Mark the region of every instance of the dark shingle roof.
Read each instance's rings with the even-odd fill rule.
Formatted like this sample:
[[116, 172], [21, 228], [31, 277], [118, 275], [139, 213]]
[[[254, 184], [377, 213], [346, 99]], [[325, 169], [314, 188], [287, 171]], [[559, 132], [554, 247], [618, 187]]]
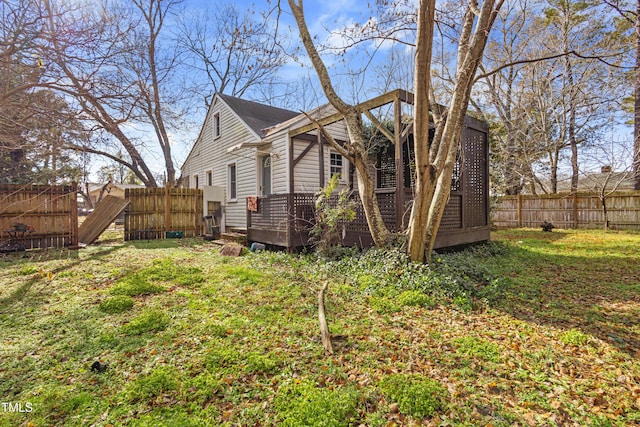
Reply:
[[218, 96], [224, 100], [233, 111], [253, 130], [260, 136], [264, 136], [262, 130], [268, 128], [292, 118], [300, 114], [299, 112], [295, 112], [288, 110], [265, 105], [255, 102], [242, 99], [218, 93]]

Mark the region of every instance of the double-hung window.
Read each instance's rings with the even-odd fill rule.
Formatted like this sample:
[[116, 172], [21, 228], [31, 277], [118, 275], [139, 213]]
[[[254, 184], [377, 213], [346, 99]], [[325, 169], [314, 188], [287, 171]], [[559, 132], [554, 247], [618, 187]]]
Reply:
[[338, 153], [334, 152], [330, 152], [330, 176], [338, 175], [340, 180], [344, 180], [346, 177], [344, 173], [344, 159], [342, 155]]
[[220, 136], [221, 134], [221, 128], [220, 115], [219, 113], [215, 113], [214, 116], [214, 137], [216, 138]]
[[228, 199], [236, 201], [237, 197], [237, 167], [235, 163], [228, 165]]

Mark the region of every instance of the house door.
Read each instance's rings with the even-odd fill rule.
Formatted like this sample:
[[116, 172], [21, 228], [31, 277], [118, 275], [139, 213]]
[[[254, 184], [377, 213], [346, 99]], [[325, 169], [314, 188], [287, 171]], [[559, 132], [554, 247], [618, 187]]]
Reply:
[[262, 195], [270, 195], [272, 191], [271, 186], [271, 156], [265, 156], [261, 158], [261, 183]]

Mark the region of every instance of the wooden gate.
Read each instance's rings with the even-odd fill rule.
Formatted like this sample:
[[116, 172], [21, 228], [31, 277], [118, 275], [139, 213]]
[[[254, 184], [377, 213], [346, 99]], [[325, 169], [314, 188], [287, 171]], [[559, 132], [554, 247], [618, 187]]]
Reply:
[[125, 215], [124, 240], [142, 240], [161, 239], [169, 237], [193, 237], [200, 236], [203, 212], [202, 199], [202, 190], [197, 189], [171, 188], [148, 188], [126, 189], [124, 198], [130, 203]]
[[77, 188], [75, 184], [67, 186], [21, 185], [0, 185], [0, 229], [3, 246], [22, 249], [45, 248], [77, 247], [78, 243], [77, 196]]

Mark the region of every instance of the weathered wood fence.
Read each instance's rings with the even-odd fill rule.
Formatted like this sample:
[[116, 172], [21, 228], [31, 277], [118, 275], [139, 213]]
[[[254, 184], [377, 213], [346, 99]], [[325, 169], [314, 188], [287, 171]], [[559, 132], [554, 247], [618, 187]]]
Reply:
[[67, 246], [74, 247], [78, 245], [77, 188], [75, 184], [68, 186], [20, 185], [6, 185], [0, 185], [0, 231], [3, 245], [15, 245], [25, 249], [57, 247], [58, 248]]
[[126, 189], [124, 198], [130, 202], [125, 215], [124, 234], [124, 240], [141, 240], [162, 239], [168, 237], [192, 237], [200, 235], [203, 211], [202, 190], [197, 189], [175, 188], [150, 188]]
[[[492, 224], [498, 228], [519, 227], [539, 227], [544, 220], [550, 222], [559, 228], [604, 228], [605, 219], [602, 202], [596, 193], [579, 193], [560, 195], [543, 195], [535, 196], [529, 195], [507, 196], [499, 197], [496, 204], [491, 209]], [[609, 221], [609, 229], [633, 229], [640, 230], [640, 191], [633, 192], [620, 192], [607, 196], [605, 200]]]

